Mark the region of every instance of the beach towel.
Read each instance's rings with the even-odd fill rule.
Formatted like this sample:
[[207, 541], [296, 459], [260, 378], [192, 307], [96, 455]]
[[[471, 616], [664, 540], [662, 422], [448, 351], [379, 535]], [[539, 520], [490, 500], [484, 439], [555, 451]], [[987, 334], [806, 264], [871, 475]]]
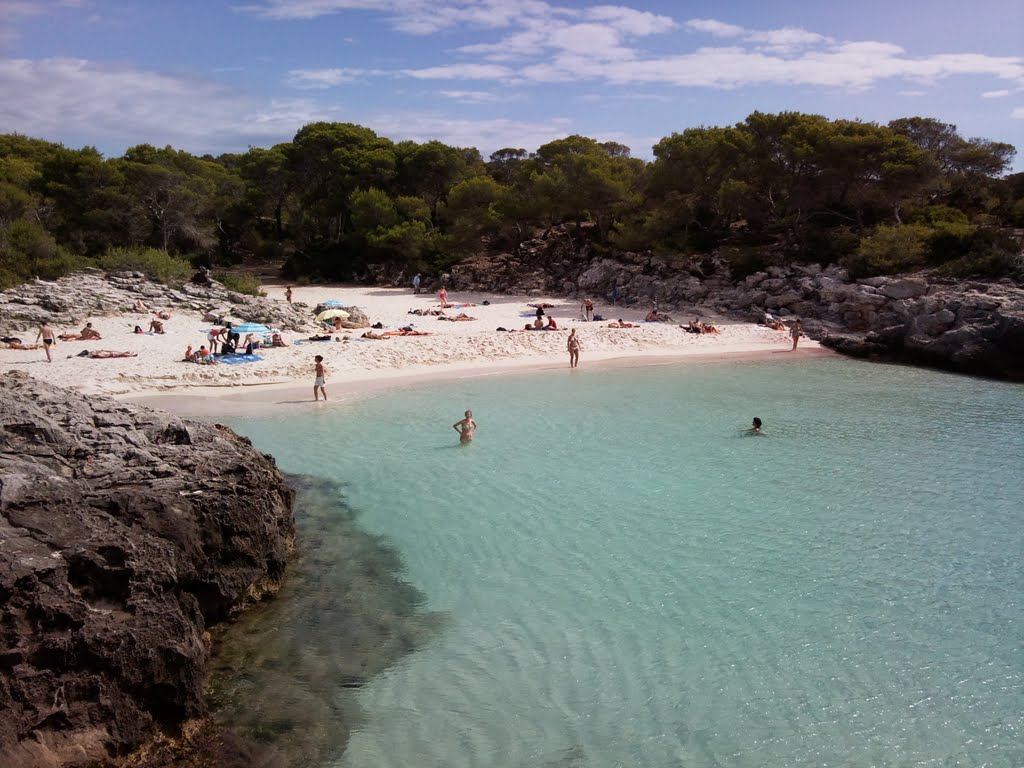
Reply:
[[263, 360], [261, 356], [242, 354], [229, 354], [227, 355], [215, 355], [214, 358], [218, 363], [231, 365], [258, 362]]

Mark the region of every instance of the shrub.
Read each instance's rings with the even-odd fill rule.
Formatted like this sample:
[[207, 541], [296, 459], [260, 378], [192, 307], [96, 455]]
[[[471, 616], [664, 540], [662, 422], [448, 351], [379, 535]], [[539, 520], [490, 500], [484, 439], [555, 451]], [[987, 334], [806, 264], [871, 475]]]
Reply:
[[258, 277], [250, 273], [236, 274], [222, 273], [214, 274], [214, 279], [222, 283], [227, 289], [238, 293], [255, 296], [265, 296], [266, 294], [262, 289], [262, 284]]
[[19, 219], [0, 229], [0, 289], [12, 287], [35, 277], [53, 280], [90, 265], [85, 259], [73, 255], [57, 244], [53, 236], [36, 223], [23, 219]]
[[179, 286], [187, 280], [193, 270], [189, 261], [172, 256], [165, 252], [154, 248], [113, 248], [98, 258], [98, 265], [103, 269], [109, 271], [129, 270], [142, 272], [152, 280], [174, 286]]
[[913, 271], [924, 267], [927, 248], [927, 239], [933, 230], [923, 225], [880, 226], [874, 234], [862, 240], [856, 252], [844, 258], [842, 263], [848, 268], [851, 277], [856, 278]]

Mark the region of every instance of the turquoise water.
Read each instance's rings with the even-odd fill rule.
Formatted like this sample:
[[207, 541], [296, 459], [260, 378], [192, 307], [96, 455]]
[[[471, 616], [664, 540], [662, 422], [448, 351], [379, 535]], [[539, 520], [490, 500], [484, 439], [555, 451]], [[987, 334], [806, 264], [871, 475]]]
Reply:
[[[322, 675], [315, 685], [317, 698], [356, 696], [363, 714], [343, 753], [324, 762], [339, 768], [495, 766], [694, 766], [1022, 766], [1024, 755], [1024, 387], [914, 369], [819, 358], [807, 362], [710, 364], [548, 372], [455, 381], [380, 394], [295, 415], [238, 421], [232, 425], [276, 457], [284, 470], [338, 480], [338, 494], [366, 530], [394, 546], [405, 564], [403, 577], [423, 595], [422, 611], [444, 617], [436, 633], [356, 691]], [[344, 656], [346, 628], [326, 609], [277, 629], [298, 646], [319, 643]], [[470, 407], [480, 427], [475, 442], [462, 448], [451, 425]], [[320, 515], [302, 520], [300, 542], [331, 537]], [[338, 585], [307, 577], [302, 588], [325, 600]], [[754, 415], [765, 421], [765, 436], [742, 435]]]

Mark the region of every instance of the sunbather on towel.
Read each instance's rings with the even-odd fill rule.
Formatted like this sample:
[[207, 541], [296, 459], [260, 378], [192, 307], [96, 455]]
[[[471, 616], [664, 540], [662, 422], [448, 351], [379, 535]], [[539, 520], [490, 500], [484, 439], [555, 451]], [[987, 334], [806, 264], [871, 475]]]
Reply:
[[76, 356], [83, 357], [87, 357], [91, 359], [99, 359], [118, 358], [133, 357], [137, 356], [137, 352], [104, 350], [83, 350]]
[[610, 322], [607, 327], [612, 328], [636, 328], [640, 326], [630, 323], [624, 322], [621, 318], [616, 322]]
[[439, 317], [438, 320], [459, 321], [474, 321], [478, 319], [470, 316], [464, 313], [460, 313], [459, 315], [453, 316], [449, 316]]
[[433, 335], [429, 332], [421, 331], [409, 328], [400, 328], [402, 329], [387, 331], [382, 334], [384, 336], [424, 336]]
[[386, 333], [377, 333], [371, 330], [372, 331], [367, 331], [362, 334], [360, 338], [364, 338], [376, 340], [385, 340], [389, 338], [389, 335]]

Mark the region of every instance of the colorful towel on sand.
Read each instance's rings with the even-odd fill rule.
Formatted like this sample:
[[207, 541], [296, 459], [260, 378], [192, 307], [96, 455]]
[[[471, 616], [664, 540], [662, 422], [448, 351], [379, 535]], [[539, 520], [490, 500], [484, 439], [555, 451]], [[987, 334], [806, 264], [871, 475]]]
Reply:
[[258, 362], [263, 360], [261, 356], [242, 354], [229, 354], [227, 355], [215, 355], [214, 358], [218, 363], [231, 365]]

